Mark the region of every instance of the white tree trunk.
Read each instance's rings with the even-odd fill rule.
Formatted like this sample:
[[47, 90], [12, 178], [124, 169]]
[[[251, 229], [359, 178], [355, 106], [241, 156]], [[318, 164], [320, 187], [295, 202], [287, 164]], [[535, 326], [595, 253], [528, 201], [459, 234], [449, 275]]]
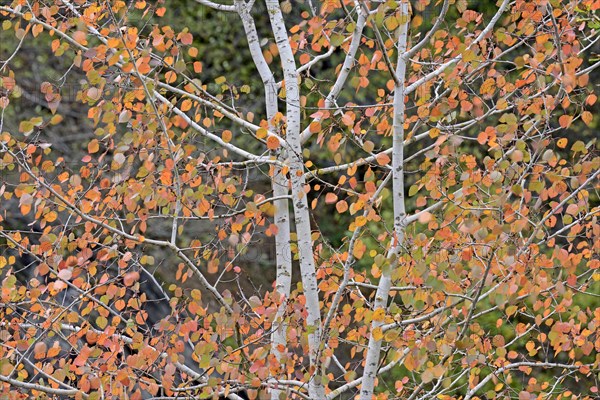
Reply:
[[[383, 269], [376, 294], [374, 305], [374, 309], [386, 309], [391, 285], [392, 271], [399, 261], [399, 257], [405, 235], [406, 215], [404, 192], [404, 175], [403, 171], [404, 157], [404, 152], [405, 88], [406, 61], [403, 56], [407, 48], [407, 37], [409, 18], [408, 2], [404, 1], [399, 6], [402, 20], [399, 27], [398, 48], [398, 61], [395, 73], [397, 82], [394, 89], [393, 145], [392, 156], [392, 168], [394, 219], [394, 235], [388, 256], [391, 262], [389, 267]], [[383, 324], [383, 320], [378, 321], [374, 320], [371, 325], [371, 333], [368, 345], [360, 394], [360, 400], [372, 400], [374, 388], [379, 366], [381, 346], [382, 341], [377, 339], [374, 334]]]
[[[287, 344], [287, 326], [284, 321], [286, 305], [290, 294], [292, 270], [292, 263], [289, 208], [287, 199], [281, 199], [274, 202], [275, 209], [274, 220], [277, 227], [277, 232], [275, 236], [276, 262], [277, 267], [275, 288], [280, 297], [282, 302], [278, 309], [273, 325], [273, 331], [271, 337], [271, 351], [280, 366], [284, 364], [283, 358]], [[242, 20], [252, 58], [258, 70], [264, 85], [267, 118], [269, 122], [269, 129], [272, 133], [276, 131], [273, 120], [278, 111], [277, 96], [277, 83], [262, 53], [254, 20], [250, 13], [251, 11], [244, 1], [236, 0], [236, 8]], [[289, 195], [288, 180], [279, 166], [274, 166], [273, 176], [271, 180], [273, 196], [277, 197]], [[283, 391], [275, 387], [271, 392], [271, 400], [279, 400]], [[277, 157], [282, 163], [285, 159], [285, 151], [279, 151]]]
[[274, 36], [279, 50], [284, 76], [286, 99], [286, 116], [287, 128], [286, 137], [293, 205], [298, 247], [300, 268], [304, 294], [306, 299], [309, 357], [313, 378], [309, 383], [309, 396], [313, 399], [325, 399], [325, 391], [319, 371], [315, 371], [320, 340], [321, 320], [318, 289], [311, 236], [310, 218], [305, 186], [304, 168], [300, 136], [301, 132], [301, 122], [300, 91], [296, 66], [280, 6], [277, 0], [266, 0], [267, 8]]

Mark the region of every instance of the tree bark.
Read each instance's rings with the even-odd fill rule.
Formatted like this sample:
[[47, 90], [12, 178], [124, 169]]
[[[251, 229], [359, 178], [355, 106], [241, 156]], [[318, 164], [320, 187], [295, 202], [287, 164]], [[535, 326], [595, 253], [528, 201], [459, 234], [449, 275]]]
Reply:
[[[274, 219], [277, 229], [275, 236], [276, 262], [276, 275], [275, 290], [279, 294], [281, 303], [273, 323], [273, 329], [271, 337], [271, 352], [280, 366], [285, 363], [283, 358], [287, 344], [287, 326], [285, 322], [285, 312], [287, 301], [290, 295], [292, 270], [292, 263], [289, 207], [287, 198], [274, 201], [275, 210]], [[247, 4], [241, 0], [236, 0], [236, 8], [242, 20], [251, 55], [263, 82], [265, 94], [266, 112], [269, 123], [269, 131], [275, 132], [276, 128], [272, 122], [278, 111], [277, 83], [262, 53], [254, 20]], [[274, 166], [271, 182], [274, 197], [285, 196], [289, 195], [288, 181], [280, 166]], [[283, 391], [278, 388], [273, 388], [270, 394], [272, 400], [279, 400]], [[277, 152], [277, 159], [283, 163], [285, 159], [285, 154], [282, 150]]]
[[[403, 169], [404, 155], [405, 83], [406, 61], [402, 56], [406, 52], [409, 17], [408, 2], [404, 1], [399, 5], [401, 18], [398, 41], [398, 61], [395, 73], [396, 79], [394, 91], [393, 143], [392, 152], [392, 169], [394, 220], [394, 235], [388, 255], [390, 266], [383, 268], [374, 303], [374, 310], [386, 309], [392, 278], [392, 271], [399, 261], [400, 252], [404, 241], [405, 232], [406, 212], [404, 194], [404, 173]], [[371, 332], [368, 344], [360, 396], [360, 400], [371, 400], [373, 395], [375, 383], [379, 368], [381, 345], [380, 331], [384, 320], [374, 320], [371, 325]]]
[[319, 296], [311, 235], [309, 208], [305, 190], [306, 183], [304, 175], [304, 166], [301, 141], [301, 123], [300, 90], [296, 65], [280, 6], [277, 0], [266, 0], [267, 8], [273, 32], [280, 56], [283, 70], [285, 87], [287, 132], [285, 138], [287, 143], [288, 161], [291, 187], [301, 275], [307, 313], [308, 349], [312, 378], [309, 383], [309, 396], [314, 399], [325, 399], [325, 391], [319, 371], [315, 371], [320, 341], [321, 323]]

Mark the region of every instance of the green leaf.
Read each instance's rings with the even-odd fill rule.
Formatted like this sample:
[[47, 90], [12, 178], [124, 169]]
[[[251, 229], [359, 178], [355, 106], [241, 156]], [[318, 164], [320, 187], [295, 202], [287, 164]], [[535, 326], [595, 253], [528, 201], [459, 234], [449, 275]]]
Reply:
[[108, 320], [104, 317], [102, 316], [98, 316], [96, 319], [96, 323], [100, 329], [104, 329], [107, 325], [108, 324]]
[[418, 185], [412, 185], [409, 189], [408, 195], [411, 197], [418, 193], [418, 192], [420, 188]]
[[31, 121], [22, 121], [19, 126], [19, 131], [21, 132], [26, 136], [27, 136], [33, 131], [34, 125]]
[[330, 41], [331, 45], [336, 47], [340, 46], [343, 42], [344, 40], [344, 36], [336, 33], [331, 36]]

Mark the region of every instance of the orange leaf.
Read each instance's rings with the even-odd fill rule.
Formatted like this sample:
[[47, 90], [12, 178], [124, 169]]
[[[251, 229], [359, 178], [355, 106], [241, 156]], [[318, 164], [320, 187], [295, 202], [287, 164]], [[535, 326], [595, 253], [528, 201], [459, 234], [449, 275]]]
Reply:
[[597, 100], [597, 96], [595, 94], [591, 94], [587, 97], [586, 102], [587, 104], [591, 106], [595, 104]]
[[303, 65], [309, 62], [310, 60], [311, 59], [309, 54], [305, 53], [304, 53], [300, 56], [299, 60], [302, 65]]
[[229, 143], [231, 141], [232, 137], [232, 132], [229, 130], [224, 130], [222, 133], [222, 139], [227, 143]]
[[99, 143], [97, 139], [93, 139], [88, 145], [88, 152], [92, 154], [97, 152], [99, 149]]
[[183, 33], [185, 34], [181, 34], [180, 40], [182, 44], [187, 45], [191, 45], [193, 41], [193, 37], [191, 33]]
[[389, 164], [391, 160], [391, 159], [388, 155], [384, 153], [380, 153], [377, 157], [376, 159], [379, 165], [380, 165], [384, 166]]
[[172, 83], [176, 81], [177, 77], [176, 73], [172, 71], [168, 71], [165, 75], [165, 79], [167, 83]]
[[111, 48], [117, 48], [121, 42], [120, 41], [118, 38], [109, 38], [107, 41], [107, 45]]
[[310, 123], [309, 128], [310, 133], [316, 133], [320, 131], [321, 129], [321, 125], [319, 122], [315, 121], [314, 121]]
[[57, 218], [57, 213], [54, 211], [52, 211], [48, 213], [44, 216], [44, 219], [48, 222], [52, 222], [56, 220]]
[[87, 44], [87, 36], [85, 32], [81, 31], [77, 31], [73, 33], [73, 38], [76, 42], [80, 44], [85, 45]]
[[192, 106], [192, 101], [189, 99], [187, 99], [183, 101], [181, 107], [181, 111], [186, 112], [190, 110]]
[[337, 196], [336, 194], [329, 192], [331, 193], [327, 193], [325, 199], [326, 204], [331, 204], [336, 202], [338, 197]]
[[25, 216], [26, 215], [31, 211], [31, 205], [29, 204], [22, 204], [20, 207], [21, 214]]
[[136, 271], [132, 272], [130, 272], [124, 275], [123, 280], [125, 286], [132, 286], [135, 282], [139, 280], [140, 276], [140, 274]]
[[340, 200], [336, 205], [336, 210], [340, 213], [342, 213], [348, 210], [348, 205], [346, 201], [344, 200]]
[[566, 129], [567, 128], [570, 126], [573, 119], [573, 117], [569, 115], [562, 115], [559, 119], [559, 123], [561, 127]]
[[43, 342], [39, 342], [35, 344], [34, 349], [35, 359], [41, 359], [46, 357], [47, 345]]
[[141, 74], [146, 74], [150, 72], [151, 70], [151, 69], [148, 63], [144, 62], [142, 62], [138, 67], [138, 72]]
[[277, 149], [280, 145], [279, 140], [274, 136], [269, 136], [267, 139], [267, 145], [268, 149], [273, 150]]
[[588, 111], [584, 111], [581, 116], [581, 117], [585, 124], [589, 126], [591, 123], [593, 119], [593, 115], [592, 113]]
[[570, 204], [567, 208], [566, 210], [567, 214], [574, 215], [578, 214], [579, 208], [577, 204]]
[[477, 138], [478, 143], [482, 145], [486, 143], [488, 139], [488, 134], [485, 132], [480, 132]]
[[365, 225], [367, 223], [367, 219], [366, 217], [361, 215], [357, 217], [355, 223], [357, 227], [361, 227]]
[[567, 146], [568, 140], [566, 138], [562, 138], [557, 141], [557, 145], [558, 147], [563, 149]]

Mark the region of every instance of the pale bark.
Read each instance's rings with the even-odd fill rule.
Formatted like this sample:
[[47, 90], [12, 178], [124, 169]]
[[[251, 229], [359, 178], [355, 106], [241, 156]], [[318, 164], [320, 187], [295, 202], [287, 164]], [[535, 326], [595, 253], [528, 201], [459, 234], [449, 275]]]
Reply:
[[293, 204], [300, 268], [304, 294], [306, 300], [308, 339], [308, 353], [313, 376], [309, 383], [309, 396], [314, 399], [325, 399], [325, 391], [319, 371], [314, 371], [318, 363], [317, 357], [319, 350], [321, 326], [321, 318], [319, 302], [319, 295], [313, 251], [308, 203], [305, 191], [306, 181], [304, 175], [304, 166], [302, 152], [300, 122], [301, 124], [300, 90], [296, 65], [280, 6], [277, 0], [266, 0], [267, 10], [271, 23], [272, 29], [280, 55], [284, 77], [286, 97], [286, 117], [287, 127], [286, 138]]
[[[288, 199], [284, 198], [289, 194], [288, 181], [280, 166], [274, 166], [271, 181], [274, 197], [284, 196], [279, 200], [274, 201], [275, 210], [274, 219], [277, 229], [275, 236], [276, 260], [276, 275], [275, 290], [279, 294], [281, 302], [273, 323], [271, 339], [271, 352], [281, 366], [285, 363], [283, 359], [287, 342], [287, 325], [285, 321], [285, 313], [287, 301], [290, 295], [292, 270], [292, 263], [289, 206], [288, 208]], [[240, 0], [236, 0], [236, 8], [242, 20], [251, 55], [263, 82], [265, 94], [266, 112], [269, 123], [269, 131], [273, 132], [277, 131], [272, 121], [278, 111], [277, 96], [277, 83], [262, 53], [254, 20], [246, 3]], [[271, 390], [271, 400], [278, 400], [284, 392], [277, 386]], [[285, 152], [279, 151], [276, 158], [284, 163]]]
[[[405, 83], [406, 61], [402, 56], [406, 51], [409, 19], [409, 5], [406, 1], [399, 4], [402, 21], [399, 28], [398, 39], [398, 61], [395, 73], [394, 104], [393, 131], [392, 160], [392, 174], [393, 190], [392, 194], [394, 211], [394, 235], [388, 255], [392, 265], [383, 269], [374, 301], [374, 310], [386, 309], [392, 280], [392, 272], [394, 267], [399, 261], [400, 250], [404, 241], [406, 212], [404, 194], [404, 155]], [[371, 325], [371, 333], [367, 348], [360, 396], [360, 400], [371, 400], [379, 367], [382, 340], [375, 337], [375, 333], [382, 328], [383, 320], [374, 320]]]
[[221, 4], [208, 0], [196, 0], [198, 3], [216, 10], [221, 11], [234, 12], [237, 10], [236, 9], [235, 5], [229, 5]]
[[[272, 347], [271, 352], [275, 357], [281, 366], [285, 363], [283, 359], [287, 342], [287, 325], [285, 321], [285, 313], [287, 302], [290, 295], [292, 271], [292, 257], [290, 245], [291, 240], [290, 231], [290, 224], [288, 204], [288, 199], [275, 201], [275, 223], [277, 227], [277, 232], [275, 236], [276, 248], [276, 262], [277, 268], [275, 288], [281, 299], [281, 303], [279, 307], [275, 318], [273, 322], [273, 332], [271, 338], [271, 343]], [[288, 194], [288, 181], [281, 171], [280, 167], [275, 167], [274, 175], [272, 182], [273, 191], [275, 195]], [[282, 392], [279, 388], [271, 390], [271, 399], [278, 400]]]
[[43, 385], [35, 384], [24, 382], [1, 375], [0, 376], [0, 381], [5, 382], [14, 387], [18, 387], [29, 390], [29, 391], [34, 390], [50, 394], [66, 396], [74, 396], [80, 394], [84, 399], [88, 398], [88, 395], [77, 389], [63, 389], [53, 388]]

